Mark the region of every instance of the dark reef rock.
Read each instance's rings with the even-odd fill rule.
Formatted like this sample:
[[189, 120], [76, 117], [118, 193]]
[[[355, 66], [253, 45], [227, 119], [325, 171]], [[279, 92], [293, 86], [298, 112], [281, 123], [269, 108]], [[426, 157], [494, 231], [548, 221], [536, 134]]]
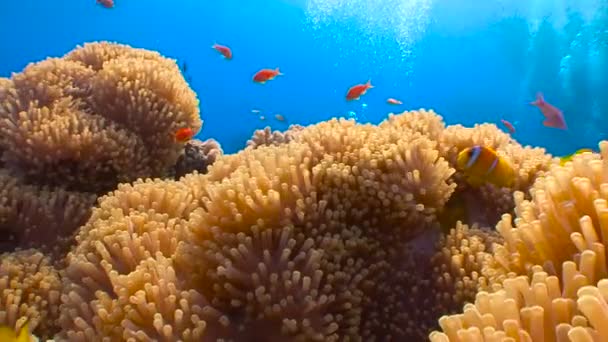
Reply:
[[184, 153], [179, 158], [171, 173], [176, 180], [189, 173], [196, 171], [202, 174], [206, 173], [209, 166], [213, 164], [218, 156], [224, 155], [219, 143], [213, 139], [208, 139], [204, 141], [197, 140], [195, 139], [188, 142], [184, 147]]

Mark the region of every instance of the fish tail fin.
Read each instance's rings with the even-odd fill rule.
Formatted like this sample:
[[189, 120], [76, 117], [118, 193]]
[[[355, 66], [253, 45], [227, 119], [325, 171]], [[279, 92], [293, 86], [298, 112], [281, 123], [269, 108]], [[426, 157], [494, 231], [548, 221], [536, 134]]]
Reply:
[[275, 69], [275, 72], [278, 73], [276, 74], [281, 76], [285, 74], [281, 72], [278, 67]]
[[545, 101], [542, 92], [538, 92], [536, 95], [536, 99], [533, 103], [536, 105], [540, 105], [544, 104]]
[[374, 87], [371, 83], [371, 79], [370, 79], [366, 82], [366, 86], [369, 88], [374, 88]]

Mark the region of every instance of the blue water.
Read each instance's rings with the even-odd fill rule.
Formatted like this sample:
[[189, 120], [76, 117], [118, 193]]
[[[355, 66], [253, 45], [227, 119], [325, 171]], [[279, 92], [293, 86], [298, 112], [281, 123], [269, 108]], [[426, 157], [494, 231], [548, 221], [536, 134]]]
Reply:
[[[65, 54], [77, 45], [90, 41], [107, 40], [160, 51], [165, 56], [187, 62], [191, 85], [200, 98], [204, 126], [198, 138], [216, 138], [229, 154], [242, 148], [255, 129], [269, 125], [274, 129], [285, 129], [292, 123], [307, 125], [336, 116], [348, 117], [353, 111], [361, 122], [381, 122], [390, 111], [424, 108], [433, 109], [442, 115], [448, 124], [500, 123], [501, 117], [513, 122], [517, 130], [515, 136], [521, 143], [545, 147], [549, 152], [560, 155], [582, 147], [593, 147], [608, 134], [608, 8], [606, 0], [530, 0], [526, 1], [414, 0], [164, 0], [116, 0], [115, 9], [104, 9], [92, 0], [6, 0], [0, 2], [0, 76], [7, 77], [22, 70], [27, 63]], [[563, 110], [569, 129], [565, 131], [544, 127], [539, 111], [528, 104], [540, 90], [547, 100]], [[375, 86], [360, 101], [346, 102], [344, 97], [349, 86], [369, 80]], [[264, 85], [254, 84], [250, 78], [260, 69], [277, 67], [285, 74]], [[215, 42], [231, 46], [234, 56], [232, 61], [223, 60], [210, 46]], [[403, 106], [396, 107], [385, 104], [388, 96], [403, 100]], [[261, 109], [267, 120], [261, 121], [251, 109]], [[288, 120], [282, 123], [272, 117], [278, 112]]]

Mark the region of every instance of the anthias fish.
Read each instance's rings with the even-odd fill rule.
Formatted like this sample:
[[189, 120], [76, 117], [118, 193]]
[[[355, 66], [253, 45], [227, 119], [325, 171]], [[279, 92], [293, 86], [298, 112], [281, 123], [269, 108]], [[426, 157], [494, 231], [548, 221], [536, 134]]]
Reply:
[[362, 95], [366, 94], [367, 90], [373, 88], [373, 85], [371, 84], [371, 80], [369, 80], [364, 84], [358, 84], [352, 87], [347, 91], [346, 98], [349, 101], [354, 100], [358, 100]]
[[562, 112], [561, 110], [545, 101], [544, 97], [542, 93], [538, 93], [535, 101], [531, 102], [530, 104], [539, 108], [545, 119], [543, 122], [544, 126], [566, 130], [567, 126]]
[[190, 128], [185, 127], [187, 128], [182, 128], [178, 129], [175, 133], [175, 140], [179, 142], [186, 142], [190, 140], [194, 135], [194, 131]]
[[515, 127], [509, 121], [502, 119], [501, 120], [501, 121], [505, 127], [510, 131], [508, 132], [512, 134], [516, 132]]
[[254, 75], [253, 80], [254, 82], [258, 83], [263, 84], [266, 82], [271, 80], [280, 75], [284, 74], [280, 72], [279, 68], [275, 68], [277, 69], [263, 69], [259, 71]]
[[220, 53], [225, 59], [230, 60], [232, 59], [232, 52], [230, 48], [226, 46], [218, 44], [213, 44], [212, 47], [214, 49]]

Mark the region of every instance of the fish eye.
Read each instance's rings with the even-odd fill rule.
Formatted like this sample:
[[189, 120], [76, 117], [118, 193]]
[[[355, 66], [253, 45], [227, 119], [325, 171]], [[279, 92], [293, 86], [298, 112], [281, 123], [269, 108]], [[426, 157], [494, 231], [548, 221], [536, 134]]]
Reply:
[[470, 150], [469, 148], [467, 155], [469, 156], [467, 157], [472, 157], [474, 153], [474, 149], [472, 148]]

